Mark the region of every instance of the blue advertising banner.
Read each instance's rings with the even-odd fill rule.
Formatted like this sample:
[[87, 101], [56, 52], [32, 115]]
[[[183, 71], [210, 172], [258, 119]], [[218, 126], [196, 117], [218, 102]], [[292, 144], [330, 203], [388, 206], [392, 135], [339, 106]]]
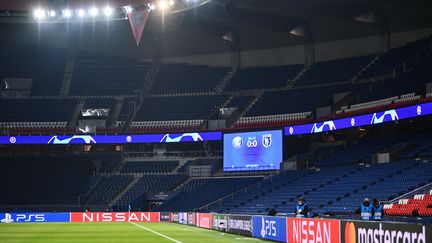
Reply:
[[380, 124], [400, 120], [424, 116], [432, 114], [432, 102], [401, 108], [394, 109], [378, 112], [357, 116], [340, 119], [308, 124], [289, 126], [284, 128], [285, 136], [288, 136], [304, 134], [311, 134], [332, 131], [363, 126]]
[[0, 214], [0, 222], [3, 223], [17, 223], [38, 222], [70, 222], [70, 213], [4, 213]]
[[277, 217], [257, 216], [253, 216], [252, 221], [252, 234], [254, 237], [272, 240], [282, 242], [286, 242], [287, 238], [287, 229], [286, 218]]
[[53, 144], [57, 145], [78, 144], [120, 144], [143, 143], [170, 143], [193, 142], [211, 141], [222, 140], [222, 132], [198, 132], [196, 133], [164, 134], [153, 134], [131, 135], [80, 135], [60, 136], [56, 135], [52, 136], [0, 136], [0, 144]]

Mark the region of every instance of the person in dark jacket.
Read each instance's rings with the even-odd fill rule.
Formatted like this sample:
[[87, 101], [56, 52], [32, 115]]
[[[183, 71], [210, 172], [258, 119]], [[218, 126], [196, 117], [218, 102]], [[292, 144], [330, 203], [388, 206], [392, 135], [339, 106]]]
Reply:
[[307, 218], [310, 211], [310, 209], [308, 205], [304, 199], [300, 197], [298, 200], [297, 204], [295, 208], [295, 213], [296, 217], [303, 218]]

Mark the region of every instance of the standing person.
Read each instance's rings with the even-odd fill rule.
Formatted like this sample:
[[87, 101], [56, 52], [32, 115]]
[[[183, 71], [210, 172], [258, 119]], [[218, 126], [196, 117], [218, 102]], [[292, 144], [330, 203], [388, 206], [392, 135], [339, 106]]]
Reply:
[[365, 198], [359, 208], [359, 210], [361, 215], [361, 219], [364, 220], [370, 220], [372, 219], [373, 207], [371, 203], [370, 202], [369, 198]]
[[300, 197], [298, 200], [298, 202], [295, 208], [295, 213], [296, 217], [303, 218], [309, 217], [308, 216], [308, 214], [310, 211], [309, 207], [305, 200], [306, 199], [304, 199]]
[[383, 207], [381, 203], [378, 199], [374, 198], [372, 203], [373, 209], [373, 220], [380, 221], [382, 219], [383, 213]]

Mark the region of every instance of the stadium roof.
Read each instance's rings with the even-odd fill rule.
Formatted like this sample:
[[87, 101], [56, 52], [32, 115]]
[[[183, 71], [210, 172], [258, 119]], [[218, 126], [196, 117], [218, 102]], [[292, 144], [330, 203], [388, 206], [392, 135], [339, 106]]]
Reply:
[[[221, 41], [221, 36], [228, 32], [233, 32], [240, 44], [242, 50], [247, 50], [278, 47], [300, 44], [304, 43], [304, 39], [292, 34], [294, 30], [301, 28], [307, 32], [308, 38], [312, 38], [316, 42], [321, 42], [370, 36], [384, 33], [388, 25], [390, 32], [397, 32], [432, 27], [432, 21], [430, 14], [430, 1], [426, 0], [407, 1], [401, 0], [284, 0], [213, 0], [198, 9], [166, 16], [163, 21], [160, 16], [154, 16], [150, 19], [145, 31], [139, 53], [151, 53], [153, 38], [163, 32], [165, 37], [165, 54], [169, 56], [190, 55], [208, 53], [226, 52], [227, 48]], [[123, 53], [137, 53], [137, 49], [130, 33], [130, 27], [127, 21], [119, 21], [110, 24], [110, 37], [106, 38], [107, 28], [102, 28], [105, 23], [93, 25], [89, 24], [88, 29], [94, 33], [83, 39], [100, 49], [121, 46]], [[0, 41], [15, 41], [27, 34], [35, 36], [34, 24], [27, 28], [22, 24], [14, 24], [7, 26], [1, 23], [0, 28], [6, 30], [8, 34], [0, 36]], [[61, 36], [61, 32], [55, 31], [55, 36]], [[0, 18], [2, 23], [11, 21]], [[49, 30], [57, 29], [50, 25]], [[48, 35], [49, 31], [41, 30]], [[59, 30], [66, 29], [61, 26]]]

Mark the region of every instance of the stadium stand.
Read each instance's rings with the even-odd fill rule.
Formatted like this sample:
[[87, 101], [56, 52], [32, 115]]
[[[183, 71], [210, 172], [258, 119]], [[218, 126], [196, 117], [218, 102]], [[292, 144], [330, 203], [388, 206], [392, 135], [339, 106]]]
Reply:
[[126, 209], [128, 205], [136, 205], [144, 194], [148, 192], [167, 192], [172, 190], [182, 183], [187, 179], [187, 175], [177, 174], [172, 175], [144, 175], [129, 188], [114, 204], [114, 207]]
[[24, 78], [33, 80], [31, 93], [33, 96], [38, 95], [56, 95], [60, 91], [61, 81], [63, 78], [67, 57], [67, 51], [63, 49], [48, 48], [38, 47], [40, 48], [35, 48], [29, 45], [8, 43], [2, 43], [0, 46], [0, 51], [2, 54], [0, 58], [0, 79], [2, 82], [4, 78], [14, 79], [20, 79]]
[[220, 96], [196, 96], [174, 97], [150, 97], [146, 99], [141, 107], [135, 120], [140, 121], [157, 121], [180, 120], [194, 120], [205, 119], [210, 115], [212, 111], [220, 107], [228, 100], [227, 96], [222, 95]]
[[53, 100], [49, 99], [4, 99], [0, 101], [0, 106], [1, 122], [26, 122], [30, 121], [39, 122], [60, 122], [69, 121], [72, 113], [76, 105], [76, 100], [68, 99], [57, 99]]
[[93, 210], [97, 209], [101, 210], [105, 210], [107, 205], [133, 180], [133, 176], [127, 175], [106, 175], [102, 176], [98, 183], [93, 186], [92, 190], [87, 193], [86, 198], [86, 203], [87, 207], [91, 207]]
[[130, 60], [117, 58], [117, 59], [95, 56], [88, 54], [80, 53], [78, 55], [73, 73], [73, 77], [71, 85], [71, 94], [78, 95], [124, 95], [133, 93], [139, 88], [145, 77], [150, 64], [148, 64]]
[[230, 69], [226, 67], [195, 66], [183, 64], [167, 64], [160, 67], [160, 68], [154, 84], [152, 87], [151, 92], [155, 94], [174, 93], [184, 93], [207, 92], [211, 92], [217, 85]]
[[78, 196], [84, 193], [90, 181], [91, 176], [94, 172], [94, 168], [87, 158], [71, 156], [51, 157], [42, 156], [38, 157], [32, 156], [30, 152], [27, 156], [1, 156], [0, 170], [4, 172], [0, 178], [0, 184], [2, 188], [2, 192], [0, 196], [0, 206], [13, 204], [17, 207], [20, 205], [36, 205], [35, 207], [48, 204], [57, 205], [74, 204], [76, 208], [78, 201]]
[[236, 178], [213, 178], [193, 179], [189, 181], [184, 185], [182, 187], [179, 193], [156, 209], [154, 210], [163, 211], [174, 211], [180, 208], [187, 212], [198, 208], [217, 199], [230, 194], [256, 182], [260, 181], [263, 177], [238, 177]]
[[[306, 198], [313, 211], [320, 214], [326, 213], [353, 214], [363, 198], [373, 196], [385, 201], [389, 200], [414, 187], [432, 180], [431, 173], [432, 169], [430, 162], [426, 163], [411, 161], [401, 161], [388, 164], [376, 164], [364, 166], [359, 165], [333, 166], [322, 167], [318, 170], [303, 170], [292, 172], [286, 172], [265, 180], [259, 186], [235, 195], [232, 201], [208, 207], [210, 211], [237, 213], [265, 213], [271, 208], [275, 208], [282, 213], [293, 213], [293, 202], [300, 196]], [[405, 183], [395, 183], [403, 179]]]
[[292, 113], [307, 112], [315, 110], [316, 107], [325, 105], [329, 105], [332, 101], [332, 95], [346, 89], [347, 85], [338, 85], [336, 86], [328, 86], [315, 88], [301, 89], [294, 89], [286, 91], [267, 92], [262, 95], [258, 102], [246, 113], [246, 117], [267, 115], [286, 114]]
[[122, 166], [121, 171], [123, 173], [139, 173], [158, 172], [162, 173], [165, 172], [170, 172], [174, 170], [179, 164], [179, 162], [177, 161], [128, 161]]
[[239, 69], [234, 76], [225, 89], [231, 91], [235, 90], [254, 89], [282, 88], [286, 86], [288, 82], [294, 78], [303, 68], [303, 65], [290, 65], [292, 66], [271, 67], [249, 68]]
[[373, 60], [374, 56], [363, 56], [361, 57], [356, 57], [324, 62], [319, 62], [313, 65], [297, 82], [298, 86], [305, 85], [310, 85], [328, 83], [346, 82], [351, 80], [358, 72]]
[[413, 199], [399, 199], [398, 203], [390, 204], [384, 204], [384, 213], [388, 215], [397, 216], [417, 216], [428, 217], [432, 216], [432, 191], [427, 194], [419, 194], [415, 195]]

